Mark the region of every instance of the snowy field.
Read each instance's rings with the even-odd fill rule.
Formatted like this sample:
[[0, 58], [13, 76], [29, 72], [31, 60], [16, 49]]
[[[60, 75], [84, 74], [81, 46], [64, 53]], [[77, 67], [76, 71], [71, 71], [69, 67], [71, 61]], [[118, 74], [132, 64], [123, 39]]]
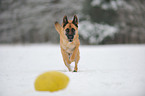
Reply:
[[[79, 71], [76, 73], [72, 72], [68, 72], [63, 62], [60, 51], [59, 45], [43, 45], [0, 45], [0, 96], [145, 96], [145, 45], [125, 45], [93, 46], [81, 46], [80, 49], [81, 56], [79, 64]], [[35, 91], [34, 86], [34, 82], [37, 76], [42, 73], [51, 70], [56, 70], [62, 72], [68, 76], [69, 76], [70, 80], [68, 87], [64, 90], [52, 93], [48, 92], [39, 92]]]

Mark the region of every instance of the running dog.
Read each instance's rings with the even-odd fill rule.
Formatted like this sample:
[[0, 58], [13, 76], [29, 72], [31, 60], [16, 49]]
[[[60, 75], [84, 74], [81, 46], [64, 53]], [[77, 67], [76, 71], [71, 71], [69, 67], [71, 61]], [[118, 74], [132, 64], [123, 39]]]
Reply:
[[80, 59], [79, 45], [80, 45], [79, 37], [78, 32], [78, 19], [76, 15], [74, 15], [73, 20], [69, 20], [68, 21], [67, 16], [64, 16], [62, 25], [60, 25], [56, 20], [55, 24], [55, 28], [59, 34], [60, 36], [60, 43], [61, 51], [63, 59], [64, 62], [69, 71], [72, 71], [70, 67], [70, 64], [73, 62], [75, 62], [75, 67], [73, 72], [77, 72], [78, 71], [78, 67], [77, 67], [79, 59]]

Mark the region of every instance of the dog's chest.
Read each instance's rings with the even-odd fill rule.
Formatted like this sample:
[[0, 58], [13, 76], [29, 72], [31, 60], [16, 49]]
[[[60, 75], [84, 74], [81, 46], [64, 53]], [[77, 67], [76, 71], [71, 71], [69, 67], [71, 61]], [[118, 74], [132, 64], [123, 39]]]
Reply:
[[75, 48], [75, 44], [70, 42], [68, 43], [62, 45], [64, 46], [62, 46], [64, 50], [68, 53], [73, 53], [73, 52]]

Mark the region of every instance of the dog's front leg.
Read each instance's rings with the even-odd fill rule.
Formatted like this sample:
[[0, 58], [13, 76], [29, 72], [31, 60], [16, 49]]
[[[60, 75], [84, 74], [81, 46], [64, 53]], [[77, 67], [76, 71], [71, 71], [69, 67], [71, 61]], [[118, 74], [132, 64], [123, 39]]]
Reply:
[[78, 68], [78, 66], [77, 66], [80, 59], [80, 53], [78, 49], [78, 52], [75, 54], [77, 54], [75, 60], [75, 65], [74, 72], [77, 72]]
[[71, 57], [70, 56], [70, 60], [72, 63], [75, 59], [76, 55], [78, 51], [79, 45], [77, 45], [74, 50]]
[[61, 48], [61, 52], [63, 57], [63, 60], [65, 64], [69, 71], [71, 71], [70, 64], [71, 63], [68, 56], [65, 51]]

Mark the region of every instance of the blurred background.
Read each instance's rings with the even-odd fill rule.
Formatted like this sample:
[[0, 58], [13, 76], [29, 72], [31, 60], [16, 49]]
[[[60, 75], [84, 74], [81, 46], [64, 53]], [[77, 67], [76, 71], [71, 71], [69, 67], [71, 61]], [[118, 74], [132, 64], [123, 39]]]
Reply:
[[54, 22], [57, 21], [62, 24], [62, 19], [65, 14], [71, 19], [75, 13], [79, 19], [79, 31], [81, 44], [89, 45], [94, 44], [92, 45], [101, 44], [138, 44], [145, 43], [145, 5], [145, 0], [0, 0], [0, 44], [8, 44], [13, 43], [11, 44], [23, 43], [21, 44], [30, 43], [48, 43], [46, 42], [58, 44], [59, 42], [59, 35], [56, 31], [54, 27]]
[[[145, 96], [145, 35], [145, 0], [0, 0], [0, 96], [69, 96]], [[68, 19], [72, 19], [74, 15], [77, 15], [79, 19], [79, 29], [80, 41], [82, 46], [80, 46], [80, 56], [81, 58], [78, 65], [78, 71], [76, 74], [72, 72], [68, 72], [67, 68], [64, 63], [62, 57], [60, 50], [59, 43], [59, 35], [54, 26], [55, 21], [58, 21], [61, 25], [64, 15], [68, 15]], [[34, 88], [34, 82], [37, 76], [42, 73], [49, 70], [54, 70], [62, 72], [69, 76], [70, 82], [68, 86], [65, 90], [54, 93], [54, 94], [46, 92], [36, 92]], [[74, 68], [74, 62], [70, 65]], [[98, 46], [91, 46], [93, 45], [100, 45]], [[105, 44], [111, 44], [106, 46]]]

